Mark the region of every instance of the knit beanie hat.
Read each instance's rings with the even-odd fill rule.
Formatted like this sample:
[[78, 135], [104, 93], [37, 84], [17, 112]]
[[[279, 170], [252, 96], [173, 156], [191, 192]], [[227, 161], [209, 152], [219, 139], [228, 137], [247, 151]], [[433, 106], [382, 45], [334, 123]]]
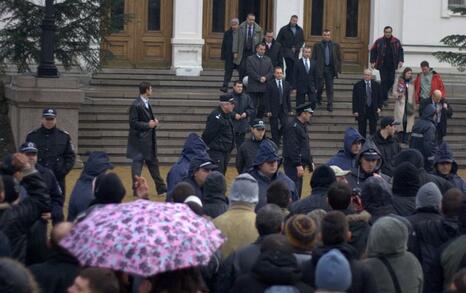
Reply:
[[394, 194], [399, 195], [409, 195], [414, 197], [419, 189], [421, 183], [419, 175], [419, 169], [410, 162], [403, 162], [396, 167], [393, 174], [393, 181], [392, 190]]
[[113, 173], [109, 173], [107, 174], [103, 174], [97, 177], [95, 184], [95, 198], [91, 204], [100, 204], [121, 203], [126, 193], [125, 187], [124, 186], [117, 174]]
[[257, 204], [259, 197], [259, 189], [258, 184], [255, 178], [249, 174], [245, 173], [240, 175], [235, 178], [233, 183], [228, 197], [231, 202], [242, 202], [252, 204]]
[[304, 250], [312, 250], [315, 242], [318, 231], [317, 226], [314, 220], [310, 217], [306, 215], [296, 215], [288, 219], [285, 226], [285, 235], [292, 246], [299, 249]]
[[417, 193], [416, 198], [416, 209], [418, 209], [428, 207], [432, 207], [438, 209], [436, 210], [440, 210], [442, 198], [442, 194], [441, 192], [435, 183], [431, 182], [429, 182], [422, 186]]
[[344, 292], [351, 286], [352, 276], [350, 266], [348, 261], [345, 257], [340, 251], [336, 249], [332, 249], [321, 257], [317, 263], [315, 274], [315, 280], [316, 288], [320, 290], [332, 291], [339, 292]]
[[313, 188], [322, 187], [327, 188], [335, 182], [336, 182], [336, 177], [334, 172], [330, 167], [326, 165], [321, 165], [323, 166], [320, 166], [313, 172], [311, 180], [311, 187]]

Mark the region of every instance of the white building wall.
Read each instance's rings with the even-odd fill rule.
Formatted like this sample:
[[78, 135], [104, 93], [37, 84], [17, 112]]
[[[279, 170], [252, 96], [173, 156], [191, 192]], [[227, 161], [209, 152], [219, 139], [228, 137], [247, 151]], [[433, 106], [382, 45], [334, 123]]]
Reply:
[[304, 0], [275, 0], [274, 6], [275, 8], [275, 12], [274, 17], [275, 21], [274, 32], [275, 36], [277, 35], [281, 27], [289, 23], [290, 19], [292, 15], [298, 15], [298, 22], [299, 26], [303, 27], [304, 9]]

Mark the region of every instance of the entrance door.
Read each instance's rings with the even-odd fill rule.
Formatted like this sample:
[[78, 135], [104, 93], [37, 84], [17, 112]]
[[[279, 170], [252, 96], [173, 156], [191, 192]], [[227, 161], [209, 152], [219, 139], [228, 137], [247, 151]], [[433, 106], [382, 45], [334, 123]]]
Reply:
[[223, 62], [220, 57], [223, 34], [230, 26], [230, 20], [233, 18], [239, 18], [241, 24], [249, 13], [254, 13], [256, 17], [256, 22], [264, 29], [269, 29], [273, 28], [273, 0], [204, 0], [203, 23], [203, 37], [205, 41], [205, 46], [203, 52], [203, 68], [223, 68]]
[[322, 40], [322, 33], [324, 29], [330, 29], [332, 32], [332, 39], [340, 44], [342, 49], [343, 71], [360, 71], [363, 67], [367, 66], [368, 58], [368, 48], [370, 15], [370, 0], [305, 0], [305, 9], [304, 28], [306, 43], [310, 45]]
[[124, 13], [129, 16], [129, 22], [121, 26], [121, 31], [110, 36], [104, 46], [110, 50], [114, 56], [107, 65], [112, 67], [161, 68], [168, 68], [171, 64], [171, 46], [170, 42], [172, 35], [173, 0], [124, 0], [120, 6], [113, 9], [113, 14]]

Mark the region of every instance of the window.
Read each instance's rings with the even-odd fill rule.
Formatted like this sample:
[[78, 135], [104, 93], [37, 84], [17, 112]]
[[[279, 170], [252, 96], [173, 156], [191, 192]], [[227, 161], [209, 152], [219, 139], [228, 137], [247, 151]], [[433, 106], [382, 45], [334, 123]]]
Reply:
[[324, 0], [314, 0], [312, 1], [311, 12], [311, 35], [316, 36], [321, 36], [323, 32], [323, 28], [324, 6]]
[[213, 1], [212, 12], [212, 32], [224, 32], [225, 18], [225, 0], [215, 0]]
[[116, 32], [123, 31], [124, 29], [124, 0], [118, 0], [113, 3], [112, 2], [111, 11], [111, 20], [114, 26]]
[[448, 0], [448, 7], [449, 9], [456, 8], [465, 8], [466, 10], [466, 0]]
[[259, 24], [260, 22], [261, 24], [261, 15], [260, 10], [261, 12], [260, 5], [261, 1], [259, 0], [240, 0], [239, 3], [239, 12], [238, 12], [240, 23], [244, 21], [249, 13], [251, 13], [255, 14], [255, 22]]
[[348, 37], [357, 37], [358, 35], [358, 15], [359, 1], [357, 0], [347, 0], [346, 21], [346, 32], [345, 36]]
[[161, 19], [161, 13], [160, 15], [161, 9], [161, 0], [149, 0], [148, 3], [148, 30], [151, 31], [160, 31]]

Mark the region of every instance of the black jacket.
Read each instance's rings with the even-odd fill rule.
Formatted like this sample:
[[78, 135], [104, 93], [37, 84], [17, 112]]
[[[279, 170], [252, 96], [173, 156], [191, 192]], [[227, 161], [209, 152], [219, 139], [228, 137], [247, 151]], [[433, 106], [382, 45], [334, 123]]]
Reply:
[[127, 158], [133, 159], [143, 159], [152, 161], [156, 153], [156, 132], [155, 128], [149, 128], [149, 121], [154, 119], [154, 115], [151, 106], [147, 109], [144, 102], [140, 96], [131, 104], [129, 111], [129, 126], [130, 126], [128, 138], [127, 154]]
[[266, 45], [266, 50], [265, 55], [269, 57], [271, 59], [273, 67], [275, 67], [279, 66], [283, 68], [283, 60], [282, 53], [281, 44], [274, 39], [272, 42], [271, 48], [269, 49], [268, 45], [264, 42]]
[[267, 83], [266, 90], [265, 100], [266, 112], [272, 113], [272, 117], [273, 116], [278, 118], [280, 114], [287, 114], [292, 111], [291, 105], [291, 101], [290, 96], [291, 88], [288, 82], [282, 79], [282, 84], [283, 94], [280, 100], [280, 92], [277, 83], [276, 79], [272, 79]]
[[12, 257], [20, 261], [24, 261], [25, 257], [27, 240], [27, 235], [34, 223], [41, 218], [41, 214], [50, 211], [50, 200], [46, 186], [39, 173], [36, 171], [22, 178], [21, 183], [28, 193], [29, 197], [21, 201], [19, 204], [11, 206], [5, 203], [0, 204], [0, 230], [7, 236], [10, 241], [12, 252]]
[[234, 130], [231, 117], [231, 114], [225, 114], [220, 107], [218, 107], [212, 111], [208, 117], [207, 120], [205, 129], [202, 135], [202, 138], [210, 150], [218, 151], [223, 152], [230, 152], [234, 147]]
[[[323, 40], [314, 44], [312, 51], [312, 59], [316, 61], [316, 74], [318, 78], [323, 78], [323, 74], [325, 63], [325, 44]], [[333, 71], [334, 76], [337, 77], [339, 72], [341, 74], [341, 50], [339, 44], [332, 41], [329, 42], [330, 61], [330, 65]]]
[[[440, 120], [437, 126], [437, 134], [441, 137], [443, 137], [447, 135], [447, 120], [453, 117], [453, 110], [450, 103], [444, 98], [442, 98], [440, 102], [442, 106], [441, 115]], [[442, 105], [446, 103], [447, 105], [447, 109], [444, 109]]]
[[409, 216], [415, 213], [416, 209], [415, 204], [416, 196], [404, 196], [396, 194], [394, 194], [392, 200], [394, 209], [395, 209], [396, 214], [405, 217]]
[[76, 157], [69, 133], [60, 129], [55, 127], [51, 129], [48, 129], [44, 127], [39, 128], [34, 130], [27, 135], [26, 140], [28, 142], [34, 142], [38, 149], [38, 163], [43, 166], [51, 169], [58, 180], [62, 179], [70, 172], [74, 165]]
[[303, 198], [291, 204], [289, 208], [291, 214], [307, 214], [317, 209], [322, 209], [326, 211], [330, 211], [331, 209], [328, 204], [327, 199], [327, 194], [328, 188], [319, 187], [317, 188], [312, 188], [311, 196], [310, 194], [307, 198]]
[[56, 178], [52, 171], [50, 169], [37, 164], [36, 168], [41, 175], [48, 188], [49, 193], [51, 202], [51, 208], [52, 220], [54, 224], [63, 221], [64, 217], [63, 212], [64, 196]]
[[225, 62], [229, 62], [233, 65], [233, 49], [232, 51], [233, 45], [233, 31], [231, 28], [224, 32], [224, 33], [221, 50], [221, 60], [224, 60]]
[[254, 160], [262, 142], [265, 138], [261, 141], [257, 141], [253, 136], [252, 138], [245, 141], [240, 147], [237, 153], [236, 160], [235, 165], [236, 163], [236, 168], [239, 174], [248, 172], [252, 168]]
[[[245, 93], [237, 94], [234, 91], [229, 94], [233, 97], [235, 101], [235, 106], [234, 110], [231, 115], [233, 125], [235, 133], [246, 133], [249, 129], [249, 120], [255, 116], [255, 108], [252, 100], [249, 95]], [[236, 114], [242, 115], [240, 114], [246, 113], [246, 118], [239, 120], [237, 120], [234, 118]]]
[[393, 171], [395, 166], [394, 161], [395, 156], [401, 151], [401, 147], [398, 140], [395, 136], [388, 137], [387, 139], [384, 139], [380, 132], [381, 131], [377, 131], [375, 135], [373, 136], [373, 140], [381, 154], [383, 159], [382, 172], [384, 174], [391, 177], [393, 176]]
[[72, 285], [74, 280], [78, 273], [80, 266], [77, 260], [66, 252], [60, 249], [55, 249], [50, 254], [46, 261], [42, 263], [30, 266], [29, 269], [31, 271], [43, 292], [52, 293], [59, 293], [66, 292], [68, 288]]
[[350, 264], [352, 275], [352, 283], [350, 288], [345, 292], [356, 293], [374, 293], [378, 292], [374, 278], [368, 267], [363, 263], [357, 259], [356, 255], [357, 255], [353, 247], [346, 243], [336, 245], [319, 247], [315, 249], [312, 254], [313, 256], [311, 260], [304, 265], [303, 274], [303, 281], [315, 288], [315, 272], [318, 260], [325, 254], [332, 249], [338, 249], [347, 259]]
[[309, 95], [314, 95], [316, 92], [316, 63], [313, 59], [309, 59], [309, 64], [310, 68], [308, 73], [304, 64], [304, 59], [302, 58], [296, 62], [294, 69], [294, 83], [295, 81], [294, 88], [300, 93], [306, 93]]
[[[434, 163], [434, 174], [450, 182], [455, 187], [459, 189], [464, 193], [466, 193], [466, 184], [463, 178], [457, 174], [458, 169], [458, 165], [454, 158], [452, 153], [447, 143], [443, 142], [438, 148], [438, 150], [435, 156]], [[450, 161], [452, 165], [451, 172], [447, 175], [443, 175], [438, 171], [437, 164], [441, 162], [445, 162], [446, 161]]]
[[351, 239], [348, 243], [355, 249], [357, 258], [360, 259], [363, 254], [365, 253], [369, 234], [370, 228], [369, 224], [371, 219], [371, 215], [366, 211], [364, 211], [357, 213], [349, 209], [340, 211], [345, 214], [349, 224], [349, 228], [352, 234]]
[[434, 106], [428, 104], [423, 111], [421, 119], [416, 122], [413, 127], [411, 137], [410, 144], [410, 148], [416, 149], [423, 155], [424, 161], [424, 167], [427, 171], [431, 171], [433, 166], [435, 155], [437, 151], [436, 136], [436, 127], [433, 118], [435, 111]]
[[378, 82], [371, 80], [372, 97], [372, 101], [370, 109], [371, 113], [366, 113], [367, 98], [366, 89], [366, 84], [365, 80], [361, 80], [355, 84], [354, 83], [352, 94], [352, 109], [353, 113], [358, 113], [359, 115], [358, 119], [362, 119], [367, 118], [367, 115], [375, 115], [377, 118], [377, 108], [382, 109], [383, 102], [381, 94], [381, 88]]
[[235, 282], [231, 292], [263, 292], [267, 289], [276, 286], [285, 286], [296, 289], [300, 292], [312, 292], [311, 287], [301, 281], [301, 272], [295, 257], [292, 253], [276, 250], [270, 251], [262, 252], [258, 259], [254, 265], [251, 272], [238, 278]]
[[313, 161], [312, 154], [311, 156], [310, 141], [306, 124], [301, 123], [296, 117], [287, 127], [285, 131], [283, 140], [284, 144], [283, 149], [283, 155], [285, 162], [288, 162], [295, 166], [302, 166], [304, 167], [312, 165]]
[[225, 195], [226, 189], [226, 185], [224, 176], [216, 172], [207, 177], [204, 183], [203, 188], [203, 198], [202, 202], [205, 213], [212, 218], [215, 218], [222, 214], [226, 212], [228, 208], [228, 199]]
[[[300, 50], [304, 43], [304, 35], [303, 30], [300, 26], [296, 25], [296, 34], [293, 34], [289, 23], [281, 28], [277, 36], [277, 40], [282, 46], [282, 56], [285, 58], [297, 59], [299, 55]], [[295, 53], [292, 52], [292, 48], [295, 48]]]

